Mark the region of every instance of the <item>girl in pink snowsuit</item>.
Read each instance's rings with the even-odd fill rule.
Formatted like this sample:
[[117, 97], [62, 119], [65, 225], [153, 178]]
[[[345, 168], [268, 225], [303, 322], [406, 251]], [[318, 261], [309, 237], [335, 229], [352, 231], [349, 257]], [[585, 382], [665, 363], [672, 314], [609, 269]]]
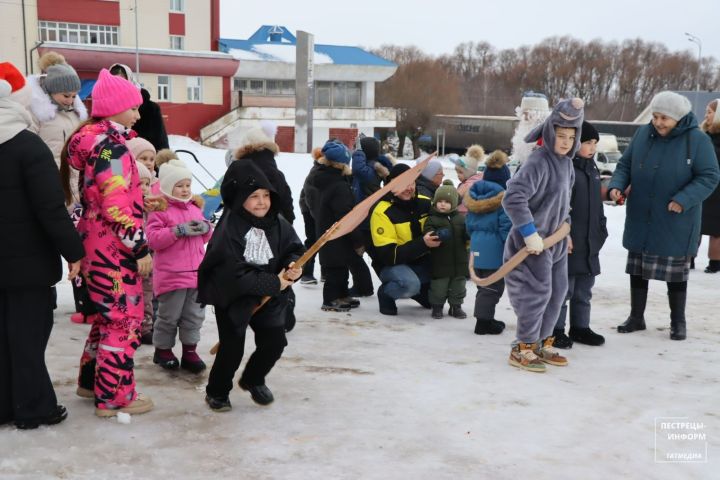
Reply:
[[80, 189], [83, 213], [78, 226], [87, 254], [82, 263], [82, 273], [87, 282], [89, 295], [98, 312], [91, 329], [81, 359], [78, 395], [95, 399], [96, 415], [103, 417], [116, 415], [118, 411], [136, 414], [149, 411], [153, 405], [151, 399], [137, 395], [135, 388], [133, 356], [140, 343], [139, 329], [143, 316], [143, 295], [141, 277], [150, 273], [151, 261], [143, 227], [143, 199], [137, 167], [125, 141], [136, 135], [130, 128], [139, 117], [137, 110], [142, 101], [139, 91], [130, 82], [103, 69], [93, 89], [92, 121], [84, 125], [70, 138], [63, 156], [62, 172], [65, 189], [69, 192], [69, 166], [80, 172]]

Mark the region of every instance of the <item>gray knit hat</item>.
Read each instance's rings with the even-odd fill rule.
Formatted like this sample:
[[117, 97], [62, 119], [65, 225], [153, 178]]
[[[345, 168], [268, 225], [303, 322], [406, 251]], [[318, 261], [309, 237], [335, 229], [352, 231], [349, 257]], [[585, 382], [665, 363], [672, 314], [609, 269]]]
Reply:
[[654, 96], [650, 104], [650, 109], [651, 113], [660, 113], [677, 121], [679, 120], [690, 112], [692, 108], [690, 101], [685, 97], [679, 94], [669, 91], [663, 91]]
[[51, 94], [67, 92], [78, 92], [81, 87], [81, 82], [75, 70], [69, 64], [55, 64], [47, 68], [47, 74], [43, 80], [43, 85], [47, 93]]

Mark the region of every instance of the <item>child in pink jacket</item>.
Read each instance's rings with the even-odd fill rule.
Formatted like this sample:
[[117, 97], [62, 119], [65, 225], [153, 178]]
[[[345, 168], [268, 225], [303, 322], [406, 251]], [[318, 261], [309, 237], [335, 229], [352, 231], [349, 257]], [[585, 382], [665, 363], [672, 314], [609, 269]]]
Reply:
[[[158, 313], [153, 332], [153, 342], [155, 349], [153, 361], [166, 369], [175, 369], [179, 366], [193, 373], [200, 373], [206, 366], [196, 351], [205, 314], [204, 307], [197, 303], [197, 271], [205, 252], [205, 246], [212, 234], [210, 223], [205, 220], [202, 211], [201, 198], [192, 196], [191, 185], [192, 174], [182, 161], [173, 159], [162, 165], [159, 174], [160, 193], [167, 199], [167, 208], [163, 211], [153, 211], [148, 215], [147, 230], [149, 245], [154, 250], [153, 291], [159, 303]], [[183, 351], [180, 363], [172, 351], [178, 330]]]
[[141, 277], [149, 274], [152, 263], [143, 227], [143, 199], [137, 167], [125, 142], [136, 134], [130, 129], [139, 118], [138, 106], [143, 102], [139, 92], [133, 84], [102, 69], [93, 88], [92, 118], [97, 119], [85, 124], [70, 138], [61, 156], [61, 171], [67, 199], [71, 198], [70, 167], [79, 172], [79, 190], [83, 211], [77, 227], [87, 253], [82, 264], [82, 273], [87, 283], [88, 294], [97, 312], [81, 358], [77, 395], [95, 399], [96, 415], [103, 417], [114, 416], [119, 412], [138, 414], [151, 410], [153, 406], [151, 399], [137, 395], [135, 388], [133, 356], [140, 343], [139, 330], [143, 315], [143, 298]]

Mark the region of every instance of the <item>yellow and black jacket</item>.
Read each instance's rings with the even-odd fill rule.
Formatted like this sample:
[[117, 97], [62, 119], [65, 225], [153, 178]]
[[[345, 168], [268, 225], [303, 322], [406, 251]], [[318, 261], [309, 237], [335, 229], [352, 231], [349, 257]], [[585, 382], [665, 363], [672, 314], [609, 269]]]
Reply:
[[414, 264], [429, 261], [429, 248], [424, 244], [422, 230], [431, 206], [431, 199], [422, 195], [418, 195], [409, 201], [403, 201], [393, 196], [379, 202], [373, 210], [370, 219], [370, 224], [373, 246], [372, 253], [374, 269], [379, 272], [385, 267], [404, 264]]

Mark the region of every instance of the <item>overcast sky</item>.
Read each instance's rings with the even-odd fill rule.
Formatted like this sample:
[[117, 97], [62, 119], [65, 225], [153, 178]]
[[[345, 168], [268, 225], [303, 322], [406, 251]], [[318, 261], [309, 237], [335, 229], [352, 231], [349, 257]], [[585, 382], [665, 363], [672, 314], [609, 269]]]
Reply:
[[246, 39], [263, 24], [285, 26], [291, 31], [304, 30], [314, 34], [316, 43], [376, 47], [382, 44], [415, 45], [428, 53], [435, 55], [452, 52], [455, 46], [466, 41], [486, 41], [499, 49], [535, 44], [546, 37], [568, 35], [586, 41], [598, 38], [606, 42], [635, 38], [664, 43], [671, 51], [688, 50], [697, 55], [697, 45], [688, 41], [683, 32], [692, 33], [701, 39], [703, 56], [711, 55], [720, 61], [720, 0], [583, 0], [579, 1], [537, 0], [441, 0], [432, 2], [413, 0], [363, 0], [351, 2], [320, 0], [307, 1], [293, 0], [272, 0], [249, 2], [234, 0], [221, 0], [221, 35], [227, 38]]

